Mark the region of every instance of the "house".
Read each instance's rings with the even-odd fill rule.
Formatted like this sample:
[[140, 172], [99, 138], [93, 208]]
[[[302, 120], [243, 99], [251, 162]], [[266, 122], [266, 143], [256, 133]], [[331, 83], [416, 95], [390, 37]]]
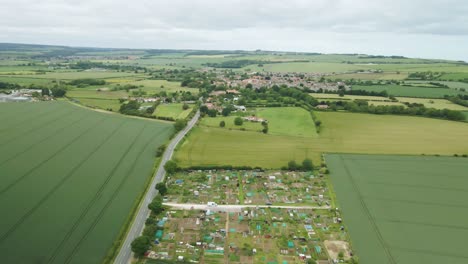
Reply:
[[237, 94], [235, 95], [240, 94], [240, 92], [234, 89], [230, 89], [232, 90], [227, 90], [226, 93], [229, 94]]
[[317, 105], [316, 108], [319, 109], [323, 109], [324, 110], [329, 108], [329, 106], [325, 104], [319, 104], [321, 105]]
[[246, 107], [244, 106], [242, 106], [234, 105], [234, 108], [239, 111], [245, 112], [246, 111]]
[[265, 119], [259, 118], [255, 116], [250, 116], [248, 117], [244, 117], [244, 120], [254, 122], [267, 122], [267, 120]]
[[223, 111], [222, 110], [222, 107], [216, 105], [212, 103], [205, 103], [205, 107], [206, 105], [208, 109], [211, 110], [213, 109], [218, 111], [219, 112]]
[[209, 94], [212, 96], [218, 96], [225, 95], [226, 93], [226, 91], [213, 91]]

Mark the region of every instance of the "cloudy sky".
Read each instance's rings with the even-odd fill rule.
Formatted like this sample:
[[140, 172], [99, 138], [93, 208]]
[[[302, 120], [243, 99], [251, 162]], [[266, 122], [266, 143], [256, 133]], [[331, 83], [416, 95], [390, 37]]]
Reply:
[[359, 53], [393, 55], [402, 55], [411, 57], [442, 58], [468, 61], [468, 0], [168, 0], [0, 0], [0, 42], [51, 44], [78, 46], [130, 48], [211, 49], [254, 49], [335, 53]]

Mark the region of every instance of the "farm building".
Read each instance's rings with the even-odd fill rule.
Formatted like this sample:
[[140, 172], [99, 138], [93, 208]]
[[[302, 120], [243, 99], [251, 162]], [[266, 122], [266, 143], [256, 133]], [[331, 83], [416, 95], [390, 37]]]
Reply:
[[247, 110], [245, 106], [242, 106], [234, 105], [234, 108], [238, 111], [246, 112], [245, 111]]
[[327, 109], [330, 107], [328, 105], [324, 104], [319, 104], [321, 105], [317, 105], [316, 108], [319, 109]]
[[249, 117], [244, 117], [244, 120], [254, 122], [269, 122], [265, 119], [254, 116], [247, 116]]

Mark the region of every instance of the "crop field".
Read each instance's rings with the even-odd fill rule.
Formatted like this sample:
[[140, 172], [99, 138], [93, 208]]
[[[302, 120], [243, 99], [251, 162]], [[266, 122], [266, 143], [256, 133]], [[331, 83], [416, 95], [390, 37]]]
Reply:
[[366, 86], [354, 85], [352, 89], [357, 90], [375, 91], [376, 92], [387, 91], [389, 95], [395, 96], [412, 97], [437, 98], [443, 98], [445, 94], [451, 96], [459, 94], [468, 94], [468, 92], [464, 92], [453, 90], [455, 89], [439, 88], [417, 87], [411, 86], [389, 85], [378, 85]]
[[284, 135], [263, 134], [259, 132], [231, 130], [212, 127], [199, 126], [194, 129], [175, 153], [175, 157], [182, 166], [207, 165], [216, 165], [259, 166], [267, 168], [277, 168], [286, 165], [288, 161], [293, 160], [300, 162], [307, 157], [312, 158], [317, 165], [320, 161], [320, 154], [326, 152], [350, 153], [395, 154], [439, 154], [443, 155], [468, 154], [468, 141], [459, 139], [466, 137], [468, 130], [468, 124], [460, 122], [415, 117], [333, 112], [316, 112], [316, 116], [322, 123], [320, 133], [314, 137], [303, 137]]
[[98, 91], [95, 89], [91, 90], [83, 89], [75, 89], [67, 92], [67, 96], [73, 99], [83, 105], [94, 108], [98, 108], [106, 110], [108, 109], [112, 109], [112, 111], [118, 111], [120, 107], [120, 103], [118, 99], [121, 98], [126, 98], [128, 95], [128, 93], [124, 91]]
[[256, 65], [251, 65], [244, 67], [250, 69], [254, 71], [281, 72], [314, 72], [323, 73], [342, 72], [355, 71], [363, 69], [366, 69], [366, 67], [362, 67], [362, 65], [346, 64], [341, 63], [313, 62], [292, 62], [290, 63], [284, 63], [264, 64], [263, 67], [259, 67]]
[[337, 94], [313, 93], [310, 95], [319, 100], [326, 100], [330, 99], [330, 101], [347, 100], [364, 100], [368, 101], [370, 105], [395, 105], [406, 106], [402, 103], [414, 103], [423, 104], [426, 108], [445, 109], [461, 111], [468, 111], [468, 108], [460, 105], [455, 104], [445, 99], [434, 99], [422, 98], [400, 97], [395, 97], [399, 102], [393, 102], [388, 98], [384, 97], [372, 96], [348, 95], [345, 95], [341, 97]]
[[445, 80], [458, 81], [468, 79], [468, 72], [459, 72], [457, 73], [451, 73], [443, 74], [440, 78], [440, 79]]
[[468, 235], [468, 213], [465, 209], [468, 205], [468, 174], [468, 163], [466, 158], [441, 157], [354, 155], [331, 154], [325, 156], [343, 216], [351, 235], [351, 240], [361, 263], [366, 264], [380, 263], [385, 264], [399, 264], [422, 263], [432, 264], [445, 263], [458, 264], [467, 263], [468, 255], [465, 249], [465, 242]]
[[160, 92], [164, 91], [168, 93], [177, 92], [181, 91], [190, 92], [193, 94], [198, 94], [198, 89], [196, 88], [182, 87], [179, 82], [172, 82], [164, 80], [142, 80], [138, 81], [134, 81], [123, 84], [129, 84], [138, 86], [142, 86], [141, 89], [149, 94], [159, 93]]
[[351, 79], [360, 80], [403, 80], [408, 77], [408, 74], [406, 73], [386, 72], [382, 72], [384, 73], [352, 73], [340, 74], [329, 76], [327, 76], [327, 79], [338, 80], [336, 79], [347, 80]]
[[36, 103], [0, 103], [0, 176], [0, 209], [3, 213], [0, 223], [0, 254], [4, 263], [98, 263], [102, 261], [118, 236], [138, 198], [144, 190], [154, 166], [156, 148], [167, 141], [173, 130], [172, 125], [155, 121], [150, 121], [96, 112], [64, 102], [40, 102]]
[[50, 85], [52, 84], [52, 80], [46, 79], [27, 77], [21, 76], [22, 75], [12, 76], [0, 75], [0, 81], [3, 82], [13, 83], [23, 85], [29, 85], [33, 84], [40, 85]]
[[183, 110], [183, 104], [181, 103], [175, 103], [171, 104], [162, 104], [158, 106], [157, 107], [154, 113], [155, 116], [162, 117], [169, 117], [175, 119], [185, 119], [189, 115], [193, 108], [194, 107], [190, 107], [186, 110]]
[[139, 75], [137, 74], [125, 72], [101, 71], [71, 71], [69, 72], [52, 72], [44, 74], [24, 75], [24, 77], [27, 77], [41, 79], [52, 79], [69, 80], [86, 78], [103, 79], [120, 77], [118, 78], [127, 77], [134, 77]]

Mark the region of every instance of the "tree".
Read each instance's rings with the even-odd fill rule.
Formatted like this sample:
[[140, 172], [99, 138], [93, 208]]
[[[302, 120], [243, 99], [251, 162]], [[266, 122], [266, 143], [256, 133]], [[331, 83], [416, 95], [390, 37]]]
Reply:
[[50, 95], [49, 89], [47, 88], [42, 88], [41, 90], [42, 96], [45, 96], [48, 95], [46, 96]]
[[164, 168], [168, 174], [172, 174], [176, 172], [178, 170], [178, 166], [176, 162], [172, 160], [170, 160], [165, 163]]
[[225, 121], [221, 121], [219, 124], [220, 127], [225, 127]]
[[202, 105], [200, 108], [200, 112], [203, 113], [207, 113], [209, 109], [208, 108], [206, 105]]
[[345, 91], [343, 89], [339, 89], [338, 93], [340, 97], [343, 97], [345, 95]]
[[231, 108], [229, 107], [227, 107], [222, 110], [222, 115], [225, 116], [229, 116], [229, 115], [231, 112]]
[[313, 170], [313, 164], [311, 159], [304, 159], [303, 163], [302, 161], [302, 166], [304, 170]]
[[162, 145], [158, 147], [156, 151], [156, 157], [161, 157], [163, 154], [166, 148], [166, 146], [164, 145]]
[[213, 109], [209, 109], [211, 110], [208, 110], [207, 115], [208, 113], [208, 116], [212, 117], [216, 117], [217, 113], [217, 110]]
[[159, 183], [155, 185], [157, 186], [155, 187], [159, 192], [163, 197], [166, 193], [167, 195], [167, 190], [168, 192], [166, 184], [162, 182]]
[[186, 120], [182, 119], [178, 119], [174, 124], [175, 131], [178, 132], [182, 130], [186, 127], [187, 123]]
[[184, 103], [182, 107], [183, 110], [185, 110], [189, 109], [189, 105], [185, 103]]
[[243, 122], [243, 119], [240, 117], [236, 117], [234, 121], [234, 124], [237, 126], [242, 126]]
[[151, 241], [149, 237], [145, 236], [139, 236], [141, 237], [137, 237], [133, 242], [132, 240], [131, 247], [132, 251], [134, 252], [136, 256], [143, 256], [145, 252], [149, 249], [151, 245]]
[[55, 97], [61, 97], [65, 96], [66, 92], [66, 90], [62, 88], [59, 88], [56, 87], [52, 88], [52, 95]]
[[157, 215], [164, 211], [164, 206], [162, 204], [162, 198], [159, 194], [158, 196], [156, 196], [154, 200], [148, 205], [148, 207], [153, 213]]
[[288, 169], [291, 170], [297, 170], [298, 168], [298, 167], [297, 163], [293, 160], [292, 160], [288, 162]]

